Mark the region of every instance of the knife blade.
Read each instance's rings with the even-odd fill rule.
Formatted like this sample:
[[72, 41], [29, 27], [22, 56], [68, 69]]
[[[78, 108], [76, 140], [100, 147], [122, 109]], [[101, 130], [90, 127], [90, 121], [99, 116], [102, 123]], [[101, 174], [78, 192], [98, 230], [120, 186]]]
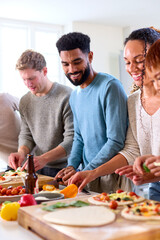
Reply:
[[92, 195], [91, 194], [88, 190], [84, 189], [83, 188], [82, 192], [88, 195]]
[[63, 182], [62, 178], [56, 178], [58, 179], [54, 179], [46, 183], [49, 185], [53, 185], [57, 188], [59, 188], [59, 182]]

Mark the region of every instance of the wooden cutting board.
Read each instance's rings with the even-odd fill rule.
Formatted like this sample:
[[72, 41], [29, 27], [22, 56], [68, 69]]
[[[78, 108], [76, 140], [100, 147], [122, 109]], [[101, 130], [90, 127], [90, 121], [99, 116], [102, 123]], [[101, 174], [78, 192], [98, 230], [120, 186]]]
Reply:
[[[12, 178], [11, 181], [5, 183], [1, 183], [0, 185], [2, 185], [2, 186], [7, 188], [7, 187], [11, 186], [15, 187], [19, 186], [23, 186], [24, 184], [21, 178], [22, 177], [17, 176], [19, 177]], [[52, 180], [53, 180], [53, 177], [51, 177], [43, 175], [38, 175], [38, 180], [39, 188], [42, 188], [43, 185]]]
[[[119, 209], [115, 211], [117, 216], [115, 222], [99, 227], [72, 227], [53, 224], [44, 221], [43, 216], [48, 213], [42, 210], [43, 205], [38, 205], [36, 206], [32, 206], [28, 207], [20, 208], [18, 212], [18, 223], [25, 228], [35, 233], [44, 239], [49, 240], [57, 239], [60, 240], [120, 240], [156, 240], [160, 239], [160, 222], [156, 221], [150, 221], [144, 222], [127, 220], [121, 217]], [[76, 200], [82, 200], [87, 202], [88, 196], [84, 195], [86, 196], [77, 197]], [[73, 199], [58, 200], [64, 202], [69, 202], [75, 200]], [[49, 205], [53, 204], [59, 201], [53, 201], [46, 204]]]

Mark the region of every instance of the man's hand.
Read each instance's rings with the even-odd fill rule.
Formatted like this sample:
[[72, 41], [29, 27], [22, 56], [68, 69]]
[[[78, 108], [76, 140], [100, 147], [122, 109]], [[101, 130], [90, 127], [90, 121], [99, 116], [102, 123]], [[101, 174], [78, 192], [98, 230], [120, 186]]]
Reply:
[[73, 166], [69, 166], [59, 171], [55, 177], [55, 179], [60, 178], [62, 178], [63, 183], [66, 185], [68, 185], [68, 181], [70, 177], [76, 173], [76, 171]]
[[[35, 156], [33, 160], [34, 160], [34, 163], [35, 171], [39, 171], [38, 170], [43, 168], [46, 164], [48, 162], [46, 162], [44, 157], [40, 156]], [[22, 167], [22, 172], [24, 169], [28, 169], [27, 168], [28, 161], [26, 161]]]
[[81, 192], [82, 190], [87, 184], [95, 179], [94, 174], [94, 170], [87, 170], [89, 171], [84, 171], [78, 172], [71, 177], [68, 182], [70, 184], [74, 184], [78, 186], [79, 186], [78, 191]]
[[25, 158], [25, 155], [21, 153], [17, 152], [15, 153], [11, 153], [8, 158], [8, 165], [12, 168], [16, 170], [19, 166], [20, 167]]

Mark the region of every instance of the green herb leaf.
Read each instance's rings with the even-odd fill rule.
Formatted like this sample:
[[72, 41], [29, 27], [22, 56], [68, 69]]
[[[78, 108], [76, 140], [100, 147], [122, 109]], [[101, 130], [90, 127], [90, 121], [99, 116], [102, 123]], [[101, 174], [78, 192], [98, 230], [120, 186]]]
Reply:
[[132, 201], [134, 200], [128, 197], [124, 197], [123, 199], [122, 197], [122, 200], [127, 201]]
[[72, 207], [80, 207], [87, 206], [90, 204], [79, 200], [77, 201], [73, 201], [69, 203], [59, 202], [58, 202], [55, 204], [47, 206], [42, 208], [42, 210], [49, 211], [53, 211], [57, 208], [61, 208]]
[[145, 172], [149, 173], [150, 171], [150, 169], [145, 165], [147, 164], [143, 163], [143, 168]]

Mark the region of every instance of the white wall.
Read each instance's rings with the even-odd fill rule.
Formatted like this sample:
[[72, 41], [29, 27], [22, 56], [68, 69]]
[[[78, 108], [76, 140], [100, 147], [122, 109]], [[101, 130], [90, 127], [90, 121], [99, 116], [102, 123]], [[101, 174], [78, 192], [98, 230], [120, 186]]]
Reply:
[[112, 27], [104, 25], [96, 24], [92, 24], [80, 22], [73, 22], [72, 29], [73, 31], [77, 31], [82, 32], [90, 36], [91, 40], [91, 51], [93, 51], [94, 55], [93, 64], [92, 64], [95, 71], [100, 72], [98, 71], [105, 72], [106, 72], [115, 76], [119, 79], [119, 56], [120, 52], [123, 48], [123, 29], [118, 27]]

